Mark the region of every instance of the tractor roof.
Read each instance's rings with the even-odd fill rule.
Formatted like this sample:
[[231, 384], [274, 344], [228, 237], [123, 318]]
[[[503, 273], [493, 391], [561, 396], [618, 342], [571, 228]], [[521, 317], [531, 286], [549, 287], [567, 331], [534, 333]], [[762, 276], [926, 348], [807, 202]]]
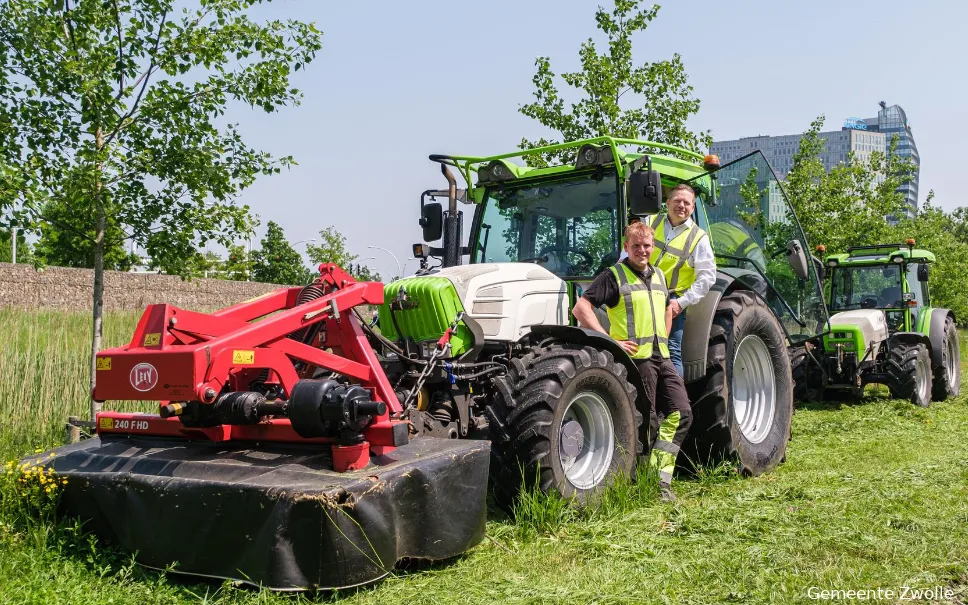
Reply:
[[[653, 169], [659, 171], [668, 184], [690, 180], [700, 176], [709, 171], [703, 165], [703, 155], [683, 148], [656, 142], [608, 137], [598, 137], [490, 156], [431, 155], [429, 159], [456, 167], [461, 173], [469, 187], [479, 187], [469, 196], [475, 201], [481, 201], [483, 194], [481, 179], [475, 179], [474, 175], [480, 176], [481, 170], [498, 163], [504, 166], [511, 175], [506, 181], [556, 176], [588, 169], [592, 166], [580, 162], [539, 168], [524, 166], [511, 161], [512, 158], [522, 158], [565, 149], [579, 150], [587, 146], [596, 148], [601, 152], [599, 164], [610, 167], [616, 166], [620, 177], [624, 178], [630, 163], [647, 154], [651, 158]], [[641, 150], [648, 148], [671, 152], [679, 156], [648, 154]], [[708, 192], [710, 183], [708, 178], [698, 180], [695, 185]], [[634, 152], [622, 147], [636, 148]]]
[[847, 253], [828, 255], [824, 261], [829, 265], [848, 265], [857, 266], [886, 264], [898, 262], [894, 259], [901, 259], [906, 262], [916, 262], [933, 263], [936, 259], [935, 255], [929, 251], [913, 247], [914, 241], [910, 239], [910, 245], [896, 243], [849, 247]]

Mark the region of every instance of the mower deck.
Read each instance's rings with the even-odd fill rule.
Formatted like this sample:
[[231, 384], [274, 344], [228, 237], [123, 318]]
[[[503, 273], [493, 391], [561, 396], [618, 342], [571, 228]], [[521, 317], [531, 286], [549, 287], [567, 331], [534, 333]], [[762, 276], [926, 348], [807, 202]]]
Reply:
[[277, 590], [345, 589], [375, 581], [390, 573], [396, 562], [404, 558], [439, 560], [455, 557], [484, 538], [489, 447], [486, 441], [419, 438], [384, 455], [374, 456], [364, 470], [334, 473], [330, 446], [315, 444], [217, 442], [138, 435], [105, 435], [56, 449], [52, 459], [45, 453], [34, 458], [68, 479], [62, 501], [68, 513], [87, 521], [86, 527], [126, 551], [135, 552], [141, 565], [162, 569], [172, 566], [175, 572], [232, 580]]

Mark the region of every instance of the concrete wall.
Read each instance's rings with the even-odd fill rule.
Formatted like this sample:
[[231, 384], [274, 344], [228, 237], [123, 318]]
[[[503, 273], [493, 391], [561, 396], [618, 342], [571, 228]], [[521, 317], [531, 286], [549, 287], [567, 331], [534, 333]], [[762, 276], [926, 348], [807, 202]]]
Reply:
[[[105, 271], [105, 310], [128, 311], [142, 311], [147, 304], [167, 302], [181, 308], [203, 311], [225, 307], [260, 295], [279, 287], [272, 284], [205, 279], [185, 281], [176, 276], [153, 274]], [[38, 308], [61, 309], [67, 311], [86, 311], [92, 308], [93, 270], [56, 267], [48, 267], [39, 271], [29, 265], [0, 263], [0, 307]]]

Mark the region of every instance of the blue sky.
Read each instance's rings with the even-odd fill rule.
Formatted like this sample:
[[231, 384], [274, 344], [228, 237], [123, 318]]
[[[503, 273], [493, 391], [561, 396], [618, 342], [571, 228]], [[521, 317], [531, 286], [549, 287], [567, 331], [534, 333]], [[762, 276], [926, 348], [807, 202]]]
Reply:
[[[366, 3], [313, 0], [277, 0], [254, 11], [254, 16], [314, 21], [324, 33], [322, 52], [294, 82], [304, 93], [303, 105], [269, 115], [237, 107], [229, 115], [254, 147], [279, 155], [293, 155], [300, 165], [282, 174], [261, 179], [240, 197], [262, 220], [257, 239], [270, 219], [281, 225], [292, 243], [314, 237], [330, 224], [346, 235], [349, 249], [386, 277], [398, 272], [388, 253], [366, 248], [374, 244], [391, 250], [403, 264], [410, 255], [410, 244], [421, 240], [417, 219], [420, 191], [445, 185], [437, 166], [426, 159], [432, 153], [483, 155], [514, 150], [521, 138], [548, 135], [540, 125], [518, 113], [518, 106], [531, 100], [535, 57], [549, 55], [556, 74], [578, 68], [577, 48], [589, 36], [599, 40], [593, 17], [599, 2], [572, 0], [491, 0], [485, 3], [375, 0]], [[820, 113], [827, 117], [827, 129], [839, 129], [845, 118], [876, 116], [879, 101], [901, 105], [907, 112], [921, 156], [921, 199], [934, 188], [937, 203], [948, 209], [968, 204], [963, 185], [966, 133], [965, 107], [968, 4], [936, 1], [703, 2], [667, 2], [649, 29], [632, 40], [637, 61], [663, 60], [679, 52], [702, 108], [690, 125], [697, 130], [712, 129], [715, 139], [802, 132]]]

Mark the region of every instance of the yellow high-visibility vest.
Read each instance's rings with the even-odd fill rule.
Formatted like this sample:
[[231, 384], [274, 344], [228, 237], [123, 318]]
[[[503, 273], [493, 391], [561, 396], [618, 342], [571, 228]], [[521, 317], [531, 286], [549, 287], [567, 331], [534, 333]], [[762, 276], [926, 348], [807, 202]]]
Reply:
[[638, 350], [632, 357], [638, 359], [651, 358], [656, 343], [662, 357], [669, 358], [668, 333], [665, 319], [668, 291], [664, 276], [660, 270], [654, 269], [647, 283], [643, 281], [621, 261], [610, 268], [615, 276], [619, 286], [620, 301], [617, 305], [606, 310], [610, 324], [609, 334], [614, 340], [635, 342], [638, 346]]
[[655, 215], [647, 218], [643, 221], [651, 225], [654, 232], [655, 247], [650, 258], [650, 263], [661, 270], [667, 277], [667, 285], [670, 291], [679, 296], [686, 292], [696, 280], [695, 268], [689, 265], [687, 260], [692, 254], [706, 232], [693, 222], [692, 226], [675, 237], [670, 242], [665, 242], [664, 230], [666, 222], [664, 215]]

